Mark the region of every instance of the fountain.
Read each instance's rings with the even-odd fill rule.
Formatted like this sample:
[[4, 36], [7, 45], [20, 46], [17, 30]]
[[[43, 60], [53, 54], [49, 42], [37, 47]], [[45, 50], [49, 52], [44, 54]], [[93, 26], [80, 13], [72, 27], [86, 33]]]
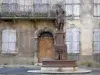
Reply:
[[56, 75], [54, 74], [61, 75], [70, 75], [68, 74], [73, 75], [86, 75], [90, 73], [91, 71], [92, 70], [79, 69], [77, 65], [77, 61], [75, 60], [68, 60], [67, 57], [67, 47], [65, 43], [65, 34], [63, 30], [65, 15], [65, 13], [61, 5], [59, 4], [55, 5], [57, 6], [56, 13], [56, 19], [55, 23], [56, 25], [57, 31], [55, 35], [54, 43], [55, 53], [55, 57], [54, 59], [56, 60], [46, 60], [42, 61], [42, 63], [41, 70], [31, 70], [27, 71], [30, 72], [42, 74], [45, 75], [43, 74], [50, 75]]

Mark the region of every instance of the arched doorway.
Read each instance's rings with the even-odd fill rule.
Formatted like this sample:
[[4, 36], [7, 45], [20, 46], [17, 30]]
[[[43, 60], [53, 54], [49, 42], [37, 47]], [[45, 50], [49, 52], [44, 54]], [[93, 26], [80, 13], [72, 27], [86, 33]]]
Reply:
[[53, 57], [53, 36], [51, 32], [47, 31], [44, 31], [40, 33], [38, 37], [38, 61], [41, 62], [43, 61], [41, 60], [51, 60]]

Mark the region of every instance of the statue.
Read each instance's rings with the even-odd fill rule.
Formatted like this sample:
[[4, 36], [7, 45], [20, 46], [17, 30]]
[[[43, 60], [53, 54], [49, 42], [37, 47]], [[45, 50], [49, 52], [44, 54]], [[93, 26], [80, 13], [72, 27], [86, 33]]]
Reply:
[[[54, 51], [55, 49], [54, 54], [55, 52], [54, 56], [54, 60], [52, 60], [42, 61], [43, 66], [42, 64], [43, 68], [45, 68], [46, 71], [47, 67], [52, 67], [51, 70], [51, 71], [55, 70], [58, 70], [55, 72], [59, 71], [57, 72], [63, 72], [64, 70], [62, 69], [69, 69], [66, 67], [73, 67], [74, 72], [76, 69], [75, 69], [77, 66], [76, 61], [71, 61], [67, 59], [67, 45], [65, 43], [65, 32], [63, 30], [64, 23], [65, 13], [62, 7], [63, 6], [59, 4], [55, 5], [57, 6], [56, 13], [56, 18], [55, 22], [57, 30], [55, 34], [54, 43], [53, 47], [54, 45]], [[52, 69], [53, 67], [53, 70]]]
[[58, 4], [56, 4], [56, 13], [55, 26], [56, 24], [57, 31], [55, 35], [55, 51], [56, 55], [55, 53], [56, 60], [62, 60], [67, 59], [67, 54], [64, 53], [68, 53], [66, 52], [67, 50], [67, 46], [65, 44], [65, 33], [63, 31], [64, 22], [65, 16], [65, 12], [63, 8], [62, 9], [62, 5]]
[[62, 5], [58, 4], [56, 4], [56, 21], [55, 19], [56, 28], [59, 30], [63, 30], [64, 23], [65, 13], [64, 8], [63, 10]]
[[[43, 60], [42, 63], [41, 71], [35, 72], [37, 73], [42, 73], [40, 74], [46, 73], [52, 75], [50, 74], [54, 75], [58, 74], [56, 75], [64, 75], [62, 74], [66, 75], [70, 75], [68, 74], [73, 75], [77, 75], [79, 71], [79, 75], [83, 74], [84, 73], [85, 74], [89, 72], [89, 71], [84, 72], [84, 70], [80, 72], [80, 71], [77, 70], [77, 65], [76, 60], [68, 60], [67, 51], [67, 45], [65, 43], [65, 32], [63, 31], [64, 21], [65, 16], [65, 12], [62, 7], [62, 6], [57, 4], [56, 14], [56, 18], [55, 23], [57, 29], [58, 29], [55, 34], [54, 41], [54, 45], [53, 43], [54, 48], [54, 52], [52, 53], [54, 53], [54, 57], [52, 61], [51, 59], [49, 60]], [[32, 71], [34, 72], [36, 71]]]

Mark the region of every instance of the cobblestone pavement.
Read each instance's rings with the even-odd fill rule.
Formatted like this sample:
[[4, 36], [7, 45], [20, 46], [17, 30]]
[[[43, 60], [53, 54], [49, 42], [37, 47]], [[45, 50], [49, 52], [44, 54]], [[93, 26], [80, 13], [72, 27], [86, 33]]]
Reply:
[[[39, 75], [41, 74], [36, 74], [34, 73], [35, 74], [31, 73], [27, 73], [28, 70], [32, 70], [34, 69], [24, 68], [0, 68], [0, 75]], [[100, 75], [100, 69], [93, 69], [91, 74], [89, 75]]]

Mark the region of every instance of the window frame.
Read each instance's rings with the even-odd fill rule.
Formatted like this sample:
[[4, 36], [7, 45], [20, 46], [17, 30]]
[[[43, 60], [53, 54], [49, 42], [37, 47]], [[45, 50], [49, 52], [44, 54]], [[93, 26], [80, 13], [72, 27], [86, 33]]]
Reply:
[[[80, 29], [79, 28], [69, 28], [66, 30], [66, 33], [67, 33], [67, 31], [68, 29], [71, 29], [71, 32], [72, 32], [72, 29], [77, 29], [78, 30], [79, 37], [77, 37], [77, 39], [75, 40], [75, 38], [72, 38], [73, 40], [75, 40], [74, 42], [78, 42], [79, 43], [78, 45], [77, 48], [80, 48], [76, 50], [75, 48], [74, 50], [71, 50], [71, 52], [68, 52], [68, 46], [67, 46], [68, 59], [70, 59], [70, 60], [76, 60], [79, 61], [80, 60], [81, 44], [80, 42], [81, 40], [80, 40]], [[71, 41], [67, 40], [67, 34], [66, 34], [66, 40], [65, 40], [67, 45], [67, 41], [72, 43], [72, 45], [75, 45], [72, 43], [72, 40]], [[72, 33], [72, 36], [73, 36], [73, 33]], [[76, 52], [74, 52], [75, 50]], [[75, 35], [76, 36], [76, 35]], [[78, 38], [79, 38], [79, 39]], [[74, 46], [73, 46], [74, 47]]]
[[[99, 3], [94, 0], [93, 0], [93, 16], [95, 19], [100, 19], [100, 9], [98, 10], [98, 8], [100, 8], [100, 2]], [[97, 12], [97, 11], [99, 11]], [[97, 7], [96, 6], [97, 6]], [[98, 7], [99, 6], [99, 7]], [[95, 7], [96, 7], [96, 8]], [[96, 11], [95, 11], [96, 10]], [[96, 12], [96, 13], [95, 13]], [[98, 14], [99, 13], [99, 14]]]
[[[94, 34], [97, 32], [98, 33], [99, 33], [98, 37], [99, 36], [100, 38], [100, 32], [100, 28], [96, 28], [95, 30], [94, 28], [93, 34], [93, 53], [95, 54], [96, 53], [100, 53], [100, 48], [99, 50], [95, 50], [94, 47], [95, 49], [94, 44], [95, 42], [99, 42], [100, 44], [100, 39], [96, 41], [95, 38]], [[98, 31], [95, 31], [96, 30]], [[95, 52], [96, 51], [98, 52]]]
[[[98, 41], [95, 41], [95, 38], [94, 38], [95, 37], [94, 35], [96, 31], [95, 31], [97, 29], [99, 30], [99, 37], [100, 37], [100, 28], [96, 28], [93, 30], [93, 58], [95, 62], [99, 62], [100, 63], [100, 47], [99, 50], [97, 49], [97, 50], [95, 50], [95, 47], [94, 46], [95, 44], [94, 44], [95, 42], [99, 42], [98, 46], [100, 44], [100, 39]], [[97, 52], [96, 51], [97, 51]]]
[[[73, 0], [72, 1], [72, 3], [67, 3], [66, 1], [65, 6], [67, 8], [67, 5], [71, 7], [72, 9], [71, 8], [72, 13], [70, 17], [70, 15], [67, 15], [67, 9], [66, 11], [66, 16], [69, 20], [71, 18], [75, 19], [79, 19], [80, 17], [81, 10], [80, 12], [81, 1], [80, 3], [81, 0], [79, 0], [79, 3], [74, 3]], [[79, 13], [78, 11], [79, 15], [75, 15], [74, 12], [74, 6], [75, 6], [78, 5], [79, 7]]]
[[[17, 31], [15, 29], [4, 29], [2, 30], [2, 54], [15, 54], [18, 53], [18, 50], [17, 50]], [[13, 35], [15, 35], [14, 37], [15, 37], [15, 39], [16, 41], [15, 42], [11, 42], [9, 39], [8, 42], [5, 42], [3, 41], [4, 39], [3, 39], [3, 34], [4, 34], [5, 37], [5, 33], [3, 33], [3, 31], [8, 31], [7, 33], [8, 33], [8, 34], [6, 34], [6, 36], [10, 37], [10, 36], [12, 36], [12, 33], [13, 33]], [[3, 51], [3, 43], [4, 43], [10, 46], [10, 44], [14, 43], [15, 44], [15, 50], [12, 50], [12, 49], [10, 51], [9, 46], [8, 48], [7, 51], [5, 50]], [[11, 35], [8, 35], [8, 34], [11, 34]], [[13, 30], [14, 32], [12, 32]], [[9, 43], [11, 43], [9, 44]], [[9, 51], [8, 50], [9, 50]]]
[[[73, 34], [73, 32], [72, 31], [73, 29], [77, 29], [78, 32], [79, 32], [79, 37], [78, 38], [79, 38], [79, 40], [76, 41], [76, 40], [75, 41], [72, 41], [73, 40], [69, 41], [69, 40], [67, 40], [67, 31], [68, 29], [66, 30], [66, 40], [65, 40], [67, 45], [67, 42], [71, 42], [72, 45], [72, 42], [75, 43], [76, 42], [79, 43], [79, 52], [76, 53], [80, 53], [80, 46], [82, 46], [80, 45], [80, 30], [78, 28], [68, 28], [71, 29], [71, 34]], [[74, 38], [72, 37], [72, 38]], [[73, 36], [73, 35], [72, 35]], [[74, 51], [74, 50], [73, 50]], [[76, 50], [77, 51], [77, 50]]]

